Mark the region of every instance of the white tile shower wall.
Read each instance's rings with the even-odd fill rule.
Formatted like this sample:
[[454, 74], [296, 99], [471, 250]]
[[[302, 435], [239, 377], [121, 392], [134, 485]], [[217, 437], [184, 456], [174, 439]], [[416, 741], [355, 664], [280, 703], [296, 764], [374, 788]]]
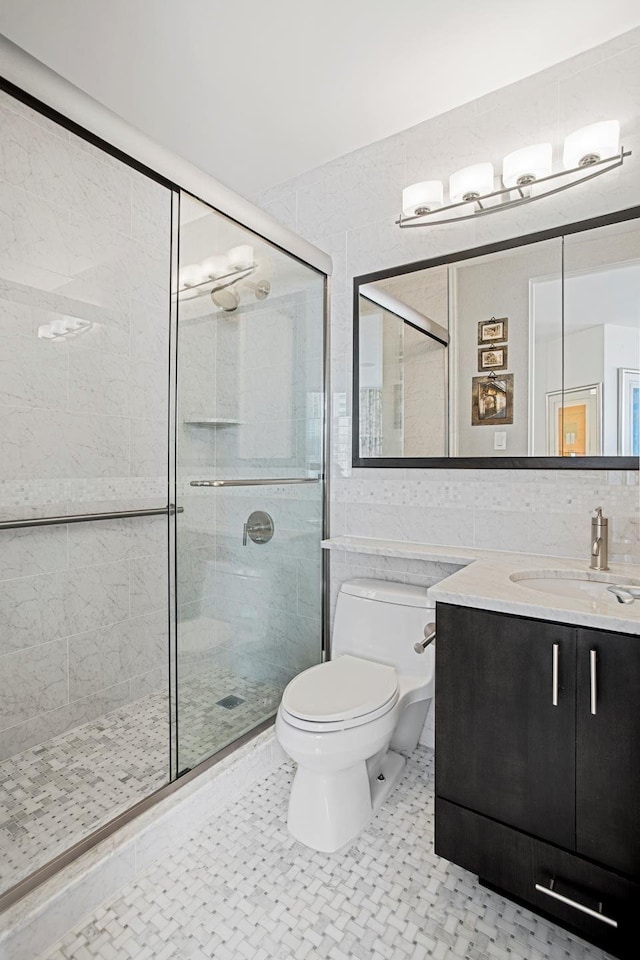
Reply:
[[[320, 460], [309, 425], [308, 394], [322, 390], [322, 303], [316, 288], [287, 290], [286, 265], [273, 262], [272, 293], [268, 301], [243, 306], [229, 316], [195, 299], [180, 306], [180, 328], [178, 418], [180, 501], [185, 511], [178, 519], [178, 593], [180, 677], [224, 668], [236, 676], [282, 686], [298, 671], [318, 661], [320, 650], [321, 622], [321, 488], [304, 485], [200, 489], [188, 486], [193, 478], [305, 476]], [[243, 526], [251, 512], [258, 509], [270, 513], [275, 525], [275, 536], [265, 545], [243, 542]], [[228, 420], [222, 425], [183, 422], [206, 417]]]
[[[1, 520], [165, 505], [167, 494], [167, 410], [171, 199], [169, 191], [4, 94], [0, 96], [0, 516]], [[7, 757], [120, 706], [163, 680], [167, 662], [166, 518], [159, 517], [0, 532], [0, 758]], [[89, 325], [82, 335], [54, 340], [38, 338], [39, 326], [80, 319]]]
[[[332, 283], [332, 482], [331, 533], [487, 547], [584, 558], [588, 555], [589, 513], [600, 503], [610, 518], [613, 557], [640, 561], [638, 473], [591, 471], [405, 470], [351, 469], [351, 282], [356, 275], [495, 241], [637, 205], [640, 201], [640, 28], [635, 30], [542, 72], [377, 143], [368, 146], [268, 190], [253, 200], [268, 212], [327, 251], [335, 261]], [[403, 232], [395, 225], [402, 189], [408, 183], [432, 177], [445, 179], [457, 167], [490, 158], [498, 168], [502, 155], [522, 145], [549, 139], [558, 157], [565, 134], [587, 123], [612, 117], [620, 118], [624, 146], [634, 151], [630, 162], [616, 172], [593, 183], [517, 211], [464, 224]], [[332, 590], [353, 569], [332, 559]]]

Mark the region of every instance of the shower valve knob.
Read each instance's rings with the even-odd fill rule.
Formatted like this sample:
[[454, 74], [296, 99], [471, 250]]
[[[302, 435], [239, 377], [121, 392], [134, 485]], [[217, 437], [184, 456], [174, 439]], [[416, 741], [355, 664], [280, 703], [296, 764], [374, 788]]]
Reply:
[[263, 544], [269, 542], [274, 533], [275, 527], [272, 517], [264, 511], [257, 510], [251, 513], [244, 525], [243, 530], [243, 545], [247, 546], [247, 537], [257, 544]]

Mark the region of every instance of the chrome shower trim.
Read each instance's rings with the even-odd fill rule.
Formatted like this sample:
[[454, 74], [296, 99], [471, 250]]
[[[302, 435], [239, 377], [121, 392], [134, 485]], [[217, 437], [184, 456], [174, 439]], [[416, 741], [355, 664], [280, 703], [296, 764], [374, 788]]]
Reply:
[[40, 518], [0, 521], [0, 530], [20, 529], [74, 523], [134, 518], [150, 516], [171, 516], [176, 513], [182, 513], [184, 509], [170, 504], [164, 507], [96, 513], [74, 514]]
[[290, 484], [316, 483], [321, 482], [322, 477], [316, 477], [274, 478], [256, 479], [236, 479], [204, 480], [194, 480], [190, 481], [190, 486], [195, 487], [211, 487], [216, 488], [220, 487], [253, 486]]
[[[332, 408], [331, 375], [331, 278], [328, 274], [324, 280], [323, 343], [323, 381], [324, 395], [323, 414], [324, 418], [323, 431], [323, 454], [322, 459], [324, 475], [322, 497], [322, 540], [330, 539], [330, 498], [332, 465], [331, 446]], [[322, 592], [322, 661], [331, 659], [330, 612], [330, 551], [321, 548]]]

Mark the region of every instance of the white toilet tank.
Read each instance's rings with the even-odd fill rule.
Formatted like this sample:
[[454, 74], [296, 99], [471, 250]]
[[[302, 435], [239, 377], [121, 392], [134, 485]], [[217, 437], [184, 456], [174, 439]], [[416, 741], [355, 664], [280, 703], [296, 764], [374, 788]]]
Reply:
[[433, 677], [435, 660], [433, 644], [420, 654], [415, 653], [414, 644], [423, 639], [425, 625], [435, 620], [435, 605], [427, 599], [427, 588], [376, 579], [353, 579], [342, 584], [338, 595], [332, 640], [332, 657], [348, 654], [394, 666], [399, 675], [419, 677], [427, 681]]

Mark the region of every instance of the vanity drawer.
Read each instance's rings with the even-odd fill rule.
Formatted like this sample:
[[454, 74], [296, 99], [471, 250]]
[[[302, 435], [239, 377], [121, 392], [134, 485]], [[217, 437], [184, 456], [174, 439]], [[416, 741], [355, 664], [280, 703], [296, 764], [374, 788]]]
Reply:
[[[572, 854], [445, 800], [436, 797], [435, 848], [437, 854], [477, 874], [482, 881], [555, 921], [616, 956], [629, 960], [638, 958], [637, 918], [640, 907], [640, 886]], [[591, 915], [579, 907], [598, 912], [601, 903], [602, 918]], [[614, 921], [618, 926], [607, 923], [604, 918]]]

